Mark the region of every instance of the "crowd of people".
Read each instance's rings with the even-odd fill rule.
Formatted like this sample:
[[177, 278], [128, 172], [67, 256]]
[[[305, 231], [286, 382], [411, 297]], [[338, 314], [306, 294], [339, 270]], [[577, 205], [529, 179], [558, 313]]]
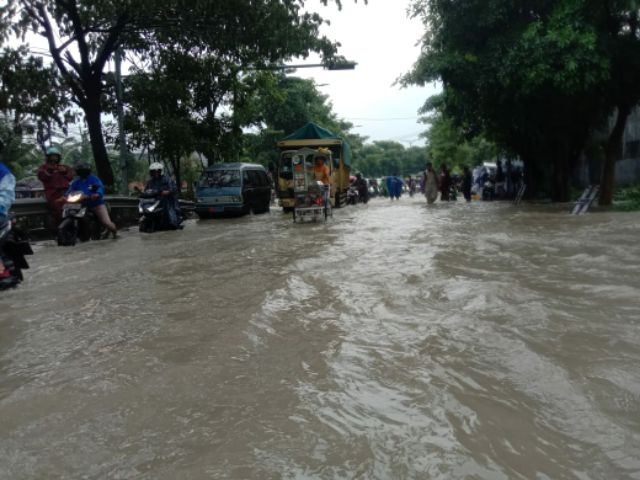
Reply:
[[514, 167], [511, 160], [506, 160], [503, 167], [502, 161], [498, 160], [494, 169], [482, 164], [472, 170], [467, 166], [463, 166], [461, 175], [452, 175], [446, 164], [441, 164], [438, 172], [430, 161], [418, 181], [410, 175], [404, 179], [395, 173], [386, 177], [380, 184], [380, 190], [393, 201], [399, 199], [403, 192], [407, 192], [411, 195], [418, 191], [425, 195], [428, 204], [432, 204], [439, 199], [441, 201], [453, 201], [457, 199], [458, 191], [462, 194], [466, 202], [470, 202], [475, 194], [481, 200], [505, 199], [513, 198], [522, 182], [522, 171], [520, 167]]

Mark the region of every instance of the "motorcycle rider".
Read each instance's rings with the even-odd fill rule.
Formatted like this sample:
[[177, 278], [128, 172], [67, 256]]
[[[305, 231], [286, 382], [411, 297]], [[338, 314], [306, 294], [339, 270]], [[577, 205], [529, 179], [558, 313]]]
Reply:
[[177, 198], [177, 189], [175, 181], [168, 176], [163, 174], [164, 166], [158, 162], [152, 162], [149, 167], [150, 178], [145, 186], [145, 190], [151, 190], [159, 192], [161, 203], [164, 209], [164, 215], [162, 229], [179, 229], [181, 221], [179, 204]]
[[115, 239], [117, 235], [117, 229], [115, 225], [111, 220], [106, 206], [104, 200], [104, 186], [101, 180], [96, 176], [91, 174], [91, 167], [88, 163], [81, 161], [74, 166], [75, 171], [78, 176], [71, 184], [66, 194], [67, 196], [74, 191], [80, 191], [87, 197], [81, 202], [91, 209], [98, 219], [112, 234]]
[[362, 173], [356, 173], [356, 178], [353, 184], [357, 190], [360, 198], [363, 203], [367, 202], [369, 198], [369, 193], [367, 181], [362, 177]]
[[56, 146], [51, 146], [46, 150], [45, 159], [45, 163], [38, 168], [37, 173], [38, 179], [42, 182], [46, 199], [51, 213], [51, 228], [55, 229], [60, 224], [62, 217], [62, 210], [64, 203], [65, 193], [74, 175], [73, 169], [66, 165], [61, 164], [61, 152]]
[[[11, 206], [15, 199], [15, 178], [7, 166], [3, 162], [3, 156], [2, 152], [4, 148], [4, 143], [0, 140], [0, 227], [5, 225], [8, 220], [8, 213]], [[0, 256], [0, 281], [12, 278], [9, 269], [6, 268]]]

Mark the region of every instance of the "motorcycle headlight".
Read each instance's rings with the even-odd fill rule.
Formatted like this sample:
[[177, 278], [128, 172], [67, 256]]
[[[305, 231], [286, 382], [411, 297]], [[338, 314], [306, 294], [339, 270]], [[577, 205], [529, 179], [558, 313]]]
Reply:
[[152, 205], [147, 208], [148, 211], [151, 212], [155, 211], [156, 208], [158, 204], [157, 203]]
[[69, 195], [67, 198], [68, 201], [72, 203], [78, 202], [80, 201], [82, 197], [82, 193], [76, 193]]

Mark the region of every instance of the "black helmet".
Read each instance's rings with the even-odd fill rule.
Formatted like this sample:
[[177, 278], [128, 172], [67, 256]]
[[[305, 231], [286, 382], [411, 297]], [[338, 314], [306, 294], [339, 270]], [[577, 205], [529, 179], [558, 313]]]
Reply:
[[91, 167], [88, 163], [84, 161], [79, 161], [81, 162], [78, 162], [74, 165], [74, 169], [79, 176], [86, 176], [90, 174], [91, 172]]

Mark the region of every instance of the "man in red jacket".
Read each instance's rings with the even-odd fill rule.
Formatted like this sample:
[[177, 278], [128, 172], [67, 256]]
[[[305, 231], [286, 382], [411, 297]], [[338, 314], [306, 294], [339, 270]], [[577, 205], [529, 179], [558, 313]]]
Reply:
[[72, 168], [66, 165], [60, 164], [61, 156], [61, 151], [56, 147], [52, 146], [47, 149], [45, 163], [38, 168], [37, 175], [39, 179], [43, 184], [45, 196], [48, 203], [51, 214], [51, 228], [55, 230], [61, 221], [62, 214], [62, 210], [65, 200], [65, 194], [68, 188], [70, 182], [73, 178], [74, 172]]

